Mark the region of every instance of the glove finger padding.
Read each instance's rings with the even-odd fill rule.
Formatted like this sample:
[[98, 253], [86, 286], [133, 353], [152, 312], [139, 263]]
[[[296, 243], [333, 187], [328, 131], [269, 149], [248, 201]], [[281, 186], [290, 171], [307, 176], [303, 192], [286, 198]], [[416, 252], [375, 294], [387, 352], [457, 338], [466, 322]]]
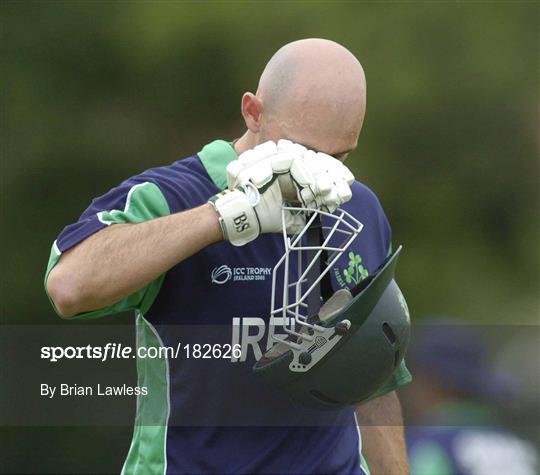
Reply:
[[307, 151], [306, 147], [292, 142], [288, 140], [282, 139], [277, 142], [277, 152], [276, 157], [272, 159], [272, 166], [275, 173], [280, 174], [289, 173], [291, 165], [294, 159], [301, 156]]
[[324, 172], [315, 177], [316, 184], [314, 188], [315, 188], [317, 194], [324, 195], [330, 193], [333, 189], [333, 183], [331, 182], [331, 178], [329, 174]]
[[342, 181], [338, 181], [336, 184], [336, 190], [338, 194], [341, 203], [345, 203], [349, 201], [352, 197], [352, 191], [348, 183]]
[[316, 167], [318, 167], [316, 160], [318, 153], [308, 150], [301, 156], [296, 158], [292, 163], [290, 169], [291, 177], [300, 188], [314, 185], [316, 173], [317, 175]]
[[272, 179], [274, 174], [271, 164], [266, 161], [260, 161], [257, 165], [252, 167], [248, 170], [251, 173], [245, 173], [243, 183], [250, 181], [258, 188], [262, 187], [266, 184]]
[[248, 150], [240, 155], [238, 159], [228, 164], [227, 169], [227, 178], [228, 188], [232, 190], [250, 181], [257, 186], [262, 186], [266, 183], [271, 180], [273, 174], [271, 165], [264, 161], [270, 156], [275, 155], [278, 146], [273, 142], [270, 141], [259, 145], [252, 149]]
[[280, 139], [277, 143], [277, 150], [280, 152], [285, 152], [290, 154], [294, 156], [300, 156], [304, 154], [308, 149], [304, 146], [300, 144], [291, 142], [290, 140]]
[[259, 145], [241, 154], [238, 159], [230, 163], [227, 168], [227, 183], [229, 189], [235, 189], [245, 184], [249, 181], [259, 188], [267, 184], [275, 174], [288, 174], [292, 163], [294, 159], [306, 150], [303, 146], [291, 142], [287, 140], [281, 140], [276, 144], [271, 141]]
[[291, 177], [297, 189], [297, 194], [299, 199], [305, 207], [311, 208], [326, 209], [332, 212], [340, 205], [350, 200], [352, 196], [350, 186], [354, 181], [354, 177], [348, 168], [338, 160], [324, 153], [308, 151], [302, 157], [296, 158], [291, 166]]

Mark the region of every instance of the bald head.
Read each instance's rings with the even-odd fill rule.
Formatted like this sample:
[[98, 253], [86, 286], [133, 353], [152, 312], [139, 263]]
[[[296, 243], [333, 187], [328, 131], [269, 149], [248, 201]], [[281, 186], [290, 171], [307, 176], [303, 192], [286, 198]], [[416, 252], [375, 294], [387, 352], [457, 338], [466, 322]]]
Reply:
[[352, 53], [342, 46], [332, 41], [321, 39], [306, 39], [289, 43], [276, 52], [265, 67], [260, 79], [257, 94], [262, 103], [262, 142], [266, 139], [275, 139], [276, 134], [303, 144], [309, 147], [330, 153], [337, 154], [355, 147], [364, 117], [366, 88], [364, 72], [359, 62]]

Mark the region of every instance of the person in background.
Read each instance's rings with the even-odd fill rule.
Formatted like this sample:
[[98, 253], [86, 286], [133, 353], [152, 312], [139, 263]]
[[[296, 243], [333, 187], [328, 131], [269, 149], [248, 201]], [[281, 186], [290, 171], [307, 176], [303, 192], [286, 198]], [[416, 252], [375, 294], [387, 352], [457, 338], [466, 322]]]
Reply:
[[472, 327], [455, 320], [431, 319], [414, 331], [409, 354], [411, 366], [415, 374], [415, 382], [404, 394], [405, 406], [409, 421], [406, 437], [412, 475], [534, 475], [539, 473], [538, 455], [533, 445], [502, 427], [498, 415], [500, 409], [511, 400], [514, 389], [513, 381], [508, 375], [490, 365], [489, 354], [480, 334]]

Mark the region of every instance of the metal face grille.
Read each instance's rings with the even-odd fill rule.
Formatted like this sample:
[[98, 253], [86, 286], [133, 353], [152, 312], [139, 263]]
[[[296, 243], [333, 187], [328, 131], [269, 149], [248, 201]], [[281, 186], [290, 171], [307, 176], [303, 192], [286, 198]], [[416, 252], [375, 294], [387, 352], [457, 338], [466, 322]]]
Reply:
[[[291, 237], [283, 232], [285, 250], [284, 254], [274, 267], [272, 276], [271, 321], [283, 330], [283, 334], [273, 334], [274, 340], [282, 343], [296, 352], [304, 349], [305, 345], [319, 347], [328, 332], [310, 312], [308, 298], [313, 292], [320, 293], [320, 283], [362, 230], [363, 225], [345, 210], [337, 209], [333, 214], [321, 210], [284, 206], [282, 210], [283, 229], [285, 229], [285, 213], [305, 213], [306, 224], [302, 230]], [[319, 243], [308, 242], [307, 235], [309, 228], [317, 224], [318, 219], [322, 224], [322, 237]], [[320, 295], [316, 297], [320, 300]]]

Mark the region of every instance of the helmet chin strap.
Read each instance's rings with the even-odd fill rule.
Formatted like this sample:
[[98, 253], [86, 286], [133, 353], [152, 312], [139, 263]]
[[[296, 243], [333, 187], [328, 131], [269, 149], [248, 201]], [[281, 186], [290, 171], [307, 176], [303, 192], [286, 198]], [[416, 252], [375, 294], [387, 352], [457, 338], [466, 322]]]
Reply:
[[[308, 321], [312, 321], [316, 320], [321, 306], [321, 287], [320, 282], [318, 282], [321, 271], [321, 259], [322, 253], [317, 257], [317, 250], [306, 251], [306, 262], [311, 262], [314, 258], [318, 259], [310, 269], [306, 277], [307, 279], [307, 289], [315, 282], [317, 282], [311, 293], [307, 297], [307, 313]], [[320, 217], [319, 215], [306, 230], [306, 246], [315, 248], [321, 245], [322, 239], [322, 225]]]
[[[307, 289], [315, 282], [315, 286], [312, 291], [307, 297], [307, 310], [308, 322], [312, 322], [320, 320], [318, 317], [322, 303], [332, 296], [333, 291], [329, 272], [324, 275], [322, 279], [319, 279], [322, 269], [328, 258], [326, 250], [323, 250], [317, 257], [317, 251], [306, 251], [306, 262], [310, 263], [312, 259], [316, 259], [315, 265], [312, 266], [306, 277], [307, 281]], [[306, 242], [307, 246], [316, 248], [321, 246], [324, 241], [323, 228], [320, 214], [306, 230]]]

